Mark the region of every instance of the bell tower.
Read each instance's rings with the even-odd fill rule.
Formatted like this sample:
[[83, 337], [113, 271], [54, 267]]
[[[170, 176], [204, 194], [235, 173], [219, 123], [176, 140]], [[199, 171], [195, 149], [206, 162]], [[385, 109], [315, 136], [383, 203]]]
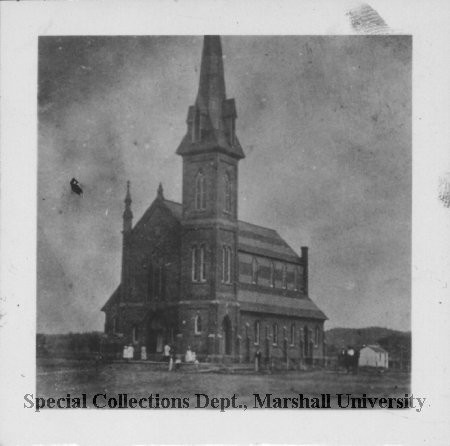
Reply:
[[212, 335], [220, 331], [224, 314], [229, 316], [232, 326], [235, 326], [235, 319], [228, 311], [236, 301], [238, 216], [238, 162], [245, 156], [235, 132], [236, 111], [234, 99], [227, 99], [226, 94], [221, 41], [219, 36], [204, 36], [199, 86], [195, 103], [188, 108], [187, 131], [176, 152], [183, 158], [182, 229], [182, 260], [181, 289], [185, 299], [191, 301], [214, 302], [215, 307], [208, 310], [208, 328]]

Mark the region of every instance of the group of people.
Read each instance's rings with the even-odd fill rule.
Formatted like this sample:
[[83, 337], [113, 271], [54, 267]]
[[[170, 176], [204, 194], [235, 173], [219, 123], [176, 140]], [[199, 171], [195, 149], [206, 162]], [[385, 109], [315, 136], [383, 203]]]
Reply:
[[[171, 371], [175, 364], [175, 368], [179, 368], [182, 362], [181, 358], [177, 357], [176, 351], [175, 347], [165, 343], [163, 351], [163, 357], [164, 361], [168, 362], [169, 366], [169, 371]], [[196, 357], [196, 353], [192, 351], [189, 345], [184, 356], [184, 363], [193, 363], [198, 364]]]
[[348, 348], [344, 348], [340, 351], [338, 359], [338, 365], [346, 369], [347, 373], [351, 372], [354, 373], [358, 373], [359, 359], [360, 354], [359, 350], [351, 346], [346, 347]]

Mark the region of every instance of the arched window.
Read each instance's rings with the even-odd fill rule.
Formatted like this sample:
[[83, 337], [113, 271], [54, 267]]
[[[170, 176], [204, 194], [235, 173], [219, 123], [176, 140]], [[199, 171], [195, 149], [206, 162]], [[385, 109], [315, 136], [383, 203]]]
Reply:
[[148, 262], [148, 294], [147, 299], [149, 299], [153, 297], [153, 268], [152, 259], [150, 258]]
[[152, 269], [153, 269], [153, 296], [156, 300], [157, 299], [161, 296], [161, 280], [162, 276], [161, 271], [161, 266], [157, 263], [155, 263], [155, 264]]
[[273, 325], [273, 344], [277, 345], [278, 343], [278, 325], [279, 324], [275, 323]]
[[320, 341], [320, 329], [317, 325], [315, 328], [315, 335], [314, 340], [315, 346], [318, 346]]
[[252, 260], [252, 282], [253, 284], [257, 284], [258, 280], [258, 263], [255, 257], [253, 257]]
[[139, 335], [138, 331], [138, 327], [136, 326], [134, 326], [132, 330], [132, 341], [133, 343], [137, 343], [138, 341]]
[[270, 286], [274, 288], [275, 286], [275, 267], [274, 262], [271, 262], [270, 267]]
[[231, 183], [230, 178], [228, 173], [227, 172], [224, 176], [224, 200], [225, 198], [224, 208], [225, 212], [231, 212], [232, 205], [231, 198]]
[[260, 341], [260, 323], [259, 321], [255, 321], [254, 326], [254, 340], [255, 344], [259, 345]]
[[205, 282], [206, 280], [206, 262], [205, 249], [205, 245], [202, 245], [200, 248], [200, 256], [199, 263], [200, 271], [199, 278], [200, 276], [200, 281]]
[[198, 260], [198, 250], [196, 246], [191, 247], [191, 278], [193, 282], [197, 282], [199, 278], [198, 277], [198, 270], [197, 266]]
[[292, 323], [290, 329], [290, 345], [295, 345], [295, 324]]
[[205, 178], [201, 170], [197, 175], [195, 183], [195, 209], [198, 210], [202, 210], [206, 209], [206, 191]]
[[282, 269], [282, 288], [285, 289], [287, 288], [287, 268], [285, 264], [283, 264]]
[[202, 331], [202, 322], [201, 317], [200, 315], [196, 315], [194, 321], [194, 330], [195, 334], [200, 334]]
[[231, 283], [231, 266], [232, 254], [231, 247], [227, 246], [223, 246], [222, 249], [222, 281], [225, 283]]

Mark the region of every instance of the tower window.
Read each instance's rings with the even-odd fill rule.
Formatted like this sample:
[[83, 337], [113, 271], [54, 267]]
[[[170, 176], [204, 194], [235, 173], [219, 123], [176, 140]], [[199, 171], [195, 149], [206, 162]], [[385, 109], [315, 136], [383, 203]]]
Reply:
[[200, 315], [196, 315], [194, 319], [194, 333], [196, 334], [200, 334], [202, 331], [202, 322], [201, 317]]
[[206, 280], [206, 262], [205, 249], [205, 245], [202, 245], [200, 248], [200, 255], [199, 264], [200, 270], [199, 277], [201, 282], [205, 282]]
[[231, 247], [227, 246], [223, 246], [222, 251], [222, 281], [225, 283], [231, 283], [231, 262], [232, 254]]
[[227, 172], [224, 176], [224, 189], [225, 197], [224, 210], [227, 212], [231, 212], [231, 182], [228, 174]]
[[195, 183], [195, 209], [198, 210], [202, 210], [206, 209], [206, 193], [205, 178], [202, 172], [200, 171], [197, 175]]
[[199, 247], [194, 245], [191, 249], [191, 280], [194, 282], [206, 282], [206, 248], [204, 244]]
[[260, 341], [260, 323], [259, 321], [255, 321], [254, 328], [254, 341], [256, 345], [259, 345]]
[[196, 246], [191, 247], [191, 278], [193, 282], [197, 282], [199, 280], [198, 273], [197, 263], [198, 261], [198, 250]]
[[252, 260], [252, 282], [253, 284], [257, 284], [258, 280], [258, 263], [255, 257], [253, 257]]

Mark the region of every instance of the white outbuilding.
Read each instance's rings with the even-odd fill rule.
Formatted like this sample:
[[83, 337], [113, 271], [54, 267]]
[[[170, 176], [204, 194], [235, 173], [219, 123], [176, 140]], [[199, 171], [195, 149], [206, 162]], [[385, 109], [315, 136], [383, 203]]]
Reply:
[[363, 347], [360, 351], [359, 362], [359, 366], [368, 366], [373, 367], [388, 368], [389, 358], [388, 352], [379, 346], [377, 345], [368, 345]]

